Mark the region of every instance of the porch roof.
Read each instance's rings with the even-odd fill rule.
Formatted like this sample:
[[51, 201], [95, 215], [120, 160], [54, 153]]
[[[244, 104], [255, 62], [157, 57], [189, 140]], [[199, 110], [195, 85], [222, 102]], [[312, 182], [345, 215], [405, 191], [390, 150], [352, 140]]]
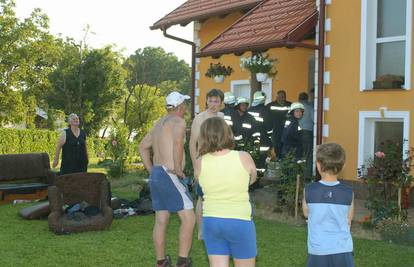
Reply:
[[184, 25], [196, 20], [201, 20], [206, 19], [213, 16], [224, 15], [236, 11], [240, 10], [251, 9], [264, 0], [189, 0], [183, 4], [167, 15], [155, 23], [150, 27], [152, 30], [157, 29], [165, 29], [171, 26], [179, 24]]
[[236, 53], [242, 53], [248, 51], [262, 51], [275, 47], [292, 46], [303, 40], [310, 34], [314, 32], [318, 19], [318, 13], [314, 0], [265, 0], [237, 21], [227, 29], [201, 49], [199, 56], [219, 56], [223, 54]]

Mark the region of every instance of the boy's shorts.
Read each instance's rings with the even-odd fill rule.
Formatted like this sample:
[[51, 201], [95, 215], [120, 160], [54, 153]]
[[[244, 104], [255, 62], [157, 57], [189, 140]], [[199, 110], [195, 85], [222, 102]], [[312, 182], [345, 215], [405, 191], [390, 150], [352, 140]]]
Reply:
[[236, 259], [248, 259], [256, 257], [257, 253], [256, 242], [256, 232], [254, 222], [245, 220], [223, 218], [207, 217], [203, 217], [202, 226], [203, 237], [208, 255], [229, 255]]
[[309, 254], [308, 257], [307, 263], [307, 267], [355, 267], [354, 261], [353, 252], [349, 252], [347, 253], [343, 253], [327, 255], [315, 255]]
[[153, 210], [156, 211], [161, 211], [163, 210], [171, 212], [177, 212], [182, 210], [193, 209], [193, 203], [190, 195], [188, 189], [176, 175], [167, 172], [165, 167], [161, 166], [153, 166], [151, 173], [149, 182], [151, 194]]

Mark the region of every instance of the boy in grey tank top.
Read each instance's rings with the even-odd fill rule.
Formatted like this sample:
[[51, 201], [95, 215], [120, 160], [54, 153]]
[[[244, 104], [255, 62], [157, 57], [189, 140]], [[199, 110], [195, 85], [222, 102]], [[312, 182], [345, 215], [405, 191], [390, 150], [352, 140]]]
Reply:
[[353, 243], [350, 231], [351, 223], [353, 215], [353, 195], [352, 188], [343, 184], [338, 181], [338, 175], [342, 169], [345, 162], [345, 152], [340, 145], [333, 143], [329, 143], [319, 146], [316, 154], [318, 171], [321, 175], [321, 180], [310, 184], [305, 187], [303, 203], [303, 210], [305, 217], [308, 217], [308, 256], [307, 267], [354, 267], [353, 250]]

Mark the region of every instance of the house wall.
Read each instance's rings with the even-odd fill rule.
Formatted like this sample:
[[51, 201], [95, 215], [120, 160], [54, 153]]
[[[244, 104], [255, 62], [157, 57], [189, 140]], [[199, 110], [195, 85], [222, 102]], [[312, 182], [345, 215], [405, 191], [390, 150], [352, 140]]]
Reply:
[[[409, 121], [409, 142], [414, 139], [413, 130], [414, 92], [411, 81], [408, 90], [382, 90], [360, 91], [360, 61], [361, 39], [361, 0], [333, 1], [327, 7], [327, 16], [331, 21], [331, 29], [326, 34], [326, 42], [330, 47], [330, 57], [326, 59], [326, 67], [325, 71], [329, 72], [330, 80], [325, 89], [325, 96], [329, 101], [329, 110], [324, 113], [324, 122], [329, 128], [329, 132], [328, 136], [324, 138], [323, 142], [338, 142], [343, 146], [347, 154], [347, 160], [345, 168], [341, 174], [344, 179], [356, 179], [358, 166], [359, 126], [359, 111], [372, 111], [379, 112], [381, 107], [386, 107], [388, 111], [408, 111], [411, 115]], [[411, 78], [414, 74], [414, 68], [411, 68]]]

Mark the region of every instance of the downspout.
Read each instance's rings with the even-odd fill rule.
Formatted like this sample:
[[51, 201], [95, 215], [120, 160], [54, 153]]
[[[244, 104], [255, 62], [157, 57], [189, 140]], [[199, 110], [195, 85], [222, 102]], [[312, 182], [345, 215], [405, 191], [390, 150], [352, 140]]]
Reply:
[[322, 144], [323, 130], [323, 118], [324, 112], [323, 108], [324, 88], [324, 80], [325, 64], [324, 60], [325, 56], [325, 9], [326, 5], [325, 4], [325, 0], [320, 0], [319, 9], [319, 39], [318, 43], [319, 47], [318, 58], [318, 80], [317, 103], [317, 127], [316, 144], [318, 145]]
[[192, 46], [192, 67], [191, 65], [192, 73], [192, 81], [191, 100], [192, 98], [191, 105], [191, 117], [194, 118], [195, 114], [195, 73], [196, 59], [195, 55], [196, 51], [196, 45], [194, 42], [190, 41], [168, 34], [166, 27], [161, 30], [163, 31], [163, 35], [167, 38], [187, 44]]

